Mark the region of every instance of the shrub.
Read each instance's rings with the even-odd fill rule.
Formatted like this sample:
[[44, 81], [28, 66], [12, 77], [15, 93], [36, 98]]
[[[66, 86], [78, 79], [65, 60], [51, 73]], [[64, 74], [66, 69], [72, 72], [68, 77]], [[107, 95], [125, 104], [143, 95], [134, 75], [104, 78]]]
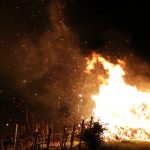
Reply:
[[88, 150], [99, 150], [104, 141], [103, 137], [104, 131], [105, 130], [99, 122], [94, 122], [94, 123], [92, 127], [88, 127], [88, 128], [84, 130], [82, 138], [86, 145]]

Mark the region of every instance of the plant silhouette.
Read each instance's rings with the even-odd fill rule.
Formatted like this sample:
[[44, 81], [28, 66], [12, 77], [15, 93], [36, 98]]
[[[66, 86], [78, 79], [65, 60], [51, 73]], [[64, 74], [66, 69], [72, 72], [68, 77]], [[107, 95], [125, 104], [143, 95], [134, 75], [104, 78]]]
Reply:
[[105, 130], [102, 125], [98, 122], [94, 122], [92, 127], [88, 127], [88, 128], [84, 130], [83, 134], [82, 139], [85, 143], [87, 147], [88, 150], [99, 150], [104, 141], [103, 137], [104, 131]]

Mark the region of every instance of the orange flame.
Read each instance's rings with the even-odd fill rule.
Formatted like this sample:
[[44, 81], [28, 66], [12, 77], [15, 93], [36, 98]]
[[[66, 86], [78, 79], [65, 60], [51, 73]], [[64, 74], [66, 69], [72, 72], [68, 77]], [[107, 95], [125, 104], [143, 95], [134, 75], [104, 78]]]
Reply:
[[107, 132], [105, 135], [107, 139], [124, 139], [145, 140], [149, 140], [150, 134], [150, 93], [138, 90], [136, 86], [132, 86], [128, 84], [124, 81], [125, 72], [122, 67], [123, 64], [124, 66], [124, 62], [120, 60], [116, 61], [119, 63], [115, 64], [111, 63], [101, 56], [99, 54], [93, 53], [92, 58], [92, 59], [87, 58], [87, 65], [86, 72], [89, 73], [93, 71], [91, 70], [94, 70], [97, 63], [100, 63], [107, 74], [108, 76], [109, 77], [105, 78], [101, 74], [100, 77], [103, 78], [102, 83], [99, 87], [99, 92], [97, 95], [93, 95], [92, 98], [94, 101], [96, 106], [93, 110], [95, 119], [96, 118], [100, 118], [102, 122], [106, 123], [108, 124], [108, 128], [110, 132], [109, 135]]

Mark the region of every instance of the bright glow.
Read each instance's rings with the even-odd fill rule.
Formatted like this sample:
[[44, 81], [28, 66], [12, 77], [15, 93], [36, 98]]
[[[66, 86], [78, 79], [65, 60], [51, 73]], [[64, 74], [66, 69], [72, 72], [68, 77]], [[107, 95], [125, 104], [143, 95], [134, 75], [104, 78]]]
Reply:
[[98, 116], [103, 123], [108, 123], [108, 128], [110, 132], [110, 134], [106, 133], [106, 138], [111, 140], [120, 139], [124, 139], [145, 140], [149, 140], [150, 136], [150, 93], [138, 90], [136, 86], [132, 86], [128, 84], [126, 84], [124, 80], [125, 72], [122, 67], [123, 64], [124, 66], [124, 62], [119, 60], [117, 64], [114, 64], [106, 60], [106, 59], [99, 55], [95, 53], [94, 52], [91, 59], [87, 58], [87, 65], [86, 72], [91, 74], [93, 69], [94, 70], [96, 66], [96, 64], [101, 64], [107, 75], [107, 77], [106, 77], [102, 74], [98, 75], [98, 77], [104, 80], [101, 80], [101, 84], [99, 87], [99, 92], [97, 95], [93, 95], [92, 98], [95, 102], [95, 108], [93, 109], [94, 115], [94, 116], [97, 120]]

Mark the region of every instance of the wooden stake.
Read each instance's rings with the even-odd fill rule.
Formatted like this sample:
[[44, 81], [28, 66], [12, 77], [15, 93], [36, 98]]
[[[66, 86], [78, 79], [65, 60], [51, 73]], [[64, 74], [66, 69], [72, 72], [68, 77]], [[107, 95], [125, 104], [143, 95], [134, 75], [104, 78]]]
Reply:
[[59, 146], [60, 150], [61, 150], [63, 146], [62, 145], [62, 138], [60, 133], [58, 133], [59, 137], [59, 141], [60, 147]]
[[65, 124], [64, 126], [63, 132], [62, 143], [62, 147], [66, 147], [66, 128], [67, 128]]
[[17, 145], [18, 137], [18, 124], [16, 124], [15, 132], [15, 136], [14, 147], [15, 150], [17, 149]]
[[48, 133], [47, 146], [47, 150], [49, 149], [49, 146], [51, 138], [52, 129], [50, 128], [49, 127]]
[[90, 125], [90, 129], [92, 126], [93, 120], [93, 116], [91, 116]]
[[81, 130], [80, 135], [79, 143], [78, 150], [82, 149], [81, 148], [82, 136], [84, 129], [84, 120], [82, 120]]
[[71, 150], [72, 148], [74, 143], [74, 139], [75, 131], [76, 124], [74, 124], [73, 129], [71, 136], [70, 147]]
[[38, 137], [38, 131], [36, 131], [35, 134], [34, 146], [34, 150], [36, 150], [37, 143]]

